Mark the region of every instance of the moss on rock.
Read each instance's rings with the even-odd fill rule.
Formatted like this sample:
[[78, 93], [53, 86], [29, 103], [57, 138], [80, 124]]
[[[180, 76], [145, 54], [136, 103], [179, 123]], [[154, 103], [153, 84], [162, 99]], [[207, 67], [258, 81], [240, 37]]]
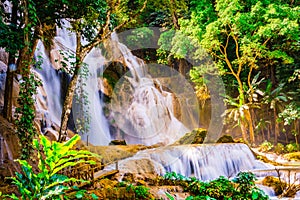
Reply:
[[184, 136], [174, 143], [175, 144], [181, 144], [179, 145], [186, 144], [201, 144], [203, 143], [205, 138], [207, 134], [207, 130], [202, 128], [197, 128], [192, 131], [188, 133], [187, 132]]
[[271, 176], [266, 176], [262, 181], [262, 185], [263, 185], [273, 188], [274, 191], [276, 196], [277, 196], [283, 193], [284, 187], [285, 189], [287, 184], [284, 182], [279, 180], [279, 178]]
[[231, 137], [233, 136], [228, 135], [224, 135], [220, 137], [217, 141], [217, 143], [234, 143], [235, 142], [233, 138]]

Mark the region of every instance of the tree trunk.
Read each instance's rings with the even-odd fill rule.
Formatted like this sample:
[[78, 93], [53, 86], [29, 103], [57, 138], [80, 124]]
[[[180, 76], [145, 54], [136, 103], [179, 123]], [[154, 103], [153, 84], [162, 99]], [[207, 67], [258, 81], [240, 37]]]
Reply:
[[261, 125], [260, 129], [262, 136], [262, 141], [265, 141], [265, 136], [264, 129]]
[[4, 103], [3, 113], [3, 117], [7, 119], [10, 122], [12, 122], [12, 100], [13, 86], [14, 72], [15, 71], [11, 70], [11, 65], [15, 65], [15, 58], [10, 52], [9, 57], [8, 66], [6, 79], [5, 86]]
[[243, 140], [247, 143], [248, 143], [247, 132], [246, 127], [244, 123], [245, 122], [241, 122], [241, 128]]
[[271, 125], [269, 124], [267, 128], [267, 132], [268, 130], [267, 134], [268, 132], [267, 139], [269, 141], [271, 137]]
[[76, 66], [74, 73], [68, 87], [64, 101], [62, 114], [61, 117], [61, 124], [59, 133], [59, 137], [58, 141], [61, 142], [65, 141], [66, 140], [67, 134], [68, 122], [72, 107], [74, 94], [75, 92], [77, 82], [79, 77], [80, 67], [80, 63], [77, 63]]
[[[15, 58], [15, 53], [11, 52], [9, 53], [8, 64], [7, 73], [5, 85], [4, 97], [4, 101], [3, 116], [10, 122], [12, 122], [12, 100], [13, 86], [14, 70], [16, 70], [11, 68], [13, 67], [11, 66], [16, 65]], [[11, 17], [11, 28], [14, 32], [16, 30], [15, 27], [17, 23], [17, 6], [15, 1], [13, 1]]]
[[179, 30], [180, 28], [178, 21], [178, 18], [176, 12], [176, 4], [174, 0], [170, 0], [170, 8], [172, 19], [175, 29]]
[[64, 102], [61, 118], [61, 124], [60, 128], [58, 141], [61, 142], [65, 141], [67, 136], [68, 122], [72, 107], [74, 94], [75, 92], [76, 86], [79, 76], [81, 65], [86, 53], [82, 53], [81, 36], [80, 32], [76, 32], [76, 40], [77, 44], [76, 49], [76, 61], [74, 73], [68, 86]]
[[297, 120], [296, 120], [293, 122], [295, 134], [294, 135], [297, 148], [298, 151], [299, 149], [298, 138], [299, 132], [297, 132]]
[[247, 110], [245, 110], [245, 116], [248, 123], [249, 131], [250, 141], [251, 145], [255, 143], [255, 138], [253, 124], [252, 117], [250, 112], [247, 108]]
[[186, 67], [187, 69], [187, 63], [185, 59], [181, 58], [179, 60], [179, 73], [185, 77], [187, 72]]
[[274, 107], [273, 111], [274, 109], [274, 124], [275, 122], [274, 131], [274, 144], [277, 144], [278, 143], [279, 129], [279, 124], [277, 122], [277, 117], [278, 119], [276, 110]]

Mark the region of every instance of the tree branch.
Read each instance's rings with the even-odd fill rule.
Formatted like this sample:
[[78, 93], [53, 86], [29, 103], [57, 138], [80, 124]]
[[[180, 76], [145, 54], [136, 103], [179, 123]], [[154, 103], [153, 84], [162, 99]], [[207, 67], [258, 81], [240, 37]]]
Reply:
[[93, 41], [88, 44], [84, 46], [83, 45], [82, 51], [85, 55], [91, 51], [92, 49], [93, 48], [98, 45], [106, 39], [114, 32], [118, 30], [140, 14], [145, 8], [147, 3], [147, 0], [146, 0], [143, 5], [141, 9], [136, 13], [128, 18], [128, 19], [124, 21], [113, 29], [112, 31], [108, 31], [107, 33], [104, 32], [105, 27], [108, 27], [110, 23], [110, 9], [107, 14], [108, 16], [109, 14], [109, 18], [107, 15], [107, 18], [106, 23], [104, 28], [99, 31], [97, 36]]

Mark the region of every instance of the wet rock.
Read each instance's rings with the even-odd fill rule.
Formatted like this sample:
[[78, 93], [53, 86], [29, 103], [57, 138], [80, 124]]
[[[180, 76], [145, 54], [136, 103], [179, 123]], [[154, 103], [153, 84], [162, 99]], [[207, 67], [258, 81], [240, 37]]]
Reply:
[[217, 143], [234, 143], [234, 141], [232, 137], [233, 136], [228, 135], [224, 135], [220, 137], [217, 141]]
[[300, 159], [300, 152], [292, 152], [294, 153], [289, 153], [284, 155], [283, 157], [287, 160], [292, 161], [299, 161]]
[[202, 128], [197, 128], [192, 131], [193, 132], [187, 133], [184, 136], [174, 143], [174, 144], [178, 145], [177, 144], [183, 145], [181, 144], [201, 144], [203, 143], [205, 138], [207, 134], [207, 130]]
[[108, 144], [111, 145], [127, 145], [125, 140], [113, 140]]
[[279, 178], [271, 176], [266, 176], [262, 181], [262, 185], [263, 185], [273, 188], [274, 191], [276, 196], [277, 196], [283, 193], [284, 188], [286, 188], [287, 184], [284, 182], [279, 180]]
[[134, 182], [135, 177], [134, 176], [132, 173], [125, 173], [123, 176], [123, 177], [122, 181], [129, 182]]

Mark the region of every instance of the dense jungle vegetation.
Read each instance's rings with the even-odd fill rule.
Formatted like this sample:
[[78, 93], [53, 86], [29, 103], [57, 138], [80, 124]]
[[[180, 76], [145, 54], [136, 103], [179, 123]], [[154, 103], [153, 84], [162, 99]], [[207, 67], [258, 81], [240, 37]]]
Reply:
[[[71, 68], [69, 73], [71, 77], [64, 100], [59, 133], [59, 140], [56, 147], [64, 148], [58, 145], [66, 140], [68, 125], [76, 84], [79, 78], [79, 73], [84, 66], [84, 59], [94, 47], [99, 47], [114, 32], [120, 32], [131, 29], [136, 29], [136, 37], [127, 38], [129, 44], [138, 45], [133, 53], [148, 62], [155, 62], [166, 65], [177, 70], [193, 84], [202, 109], [210, 103], [211, 92], [207, 86], [209, 81], [206, 74], [220, 76], [227, 93], [223, 94], [226, 111], [222, 114], [227, 132], [241, 132], [242, 140], [251, 145], [258, 145], [263, 143], [262, 147], [268, 150], [272, 149], [279, 152], [294, 152], [299, 150], [300, 116], [300, 0], [294, 0], [169, 0], [45, 0], [0, 0], [0, 46], [7, 54], [7, 59], [0, 59], [7, 66], [4, 96], [3, 117], [14, 124], [21, 146], [21, 155], [23, 170], [29, 176], [33, 173], [30, 164], [23, 160], [29, 159], [33, 152], [39, 151], [38, 132], [34, 124], [35, 114], [35, 96], [37, 87], [41, 84], [33, 72], [32, 68], [38, 68], [43, 61], [33, 55], [40, 39], [49, 50], [56, 32], [56, 27], [63, 27], [63, 18], [70, 22], [70, 29], [76, 36], [77, 44], [75, 57], [69, 57]], [[45, 189], [45, 195], [59, 183], [64, 183], [71, 180], [56, 175], [56, 171], [45, 170], [46, 166], [65, 158], [53, 158], [38, 164], [43, 173], [34, 178], [39, 181], [40, 176], [47, 176], [50, 187]], [[13, 114], [12, 103], [13, 83], [17, 75], [20, 83], [18, 106]], [[220, 179], [238, 195], [253, 195], [257, 198], [262, 194], [255, 189], [242, 193], [242, 188], [234, 189], [232, 184], [226, 180]], [[213, 62], [189, 63], [190, 58], [202, 61], [207, 54]], [[156, 41], [158, 49], [143, 49], [143, 45]], [[252, 175], [241, 174], [252, 178], [246, 184], [253, 186]], [[96, 156], [82, 151], [82, 157]], [[158, 27], [160, 32], [156, 33], [149, 27]], [[15, 183], [22, 185], [22, 176], [19, 180], [15, 179]], [[46, 140], [41, 139], [44, 146], [50, 145]], [[61, 187], [58, 194], [67, 188]], [[137, 44], [142, 39], [145, 44]], [[29, 195], [28, 191], [24, 190], [24, 195]], [[40, 159], [42, 154], [38, 153]], [[85, 43], [80, 42], [84, 39]]]

